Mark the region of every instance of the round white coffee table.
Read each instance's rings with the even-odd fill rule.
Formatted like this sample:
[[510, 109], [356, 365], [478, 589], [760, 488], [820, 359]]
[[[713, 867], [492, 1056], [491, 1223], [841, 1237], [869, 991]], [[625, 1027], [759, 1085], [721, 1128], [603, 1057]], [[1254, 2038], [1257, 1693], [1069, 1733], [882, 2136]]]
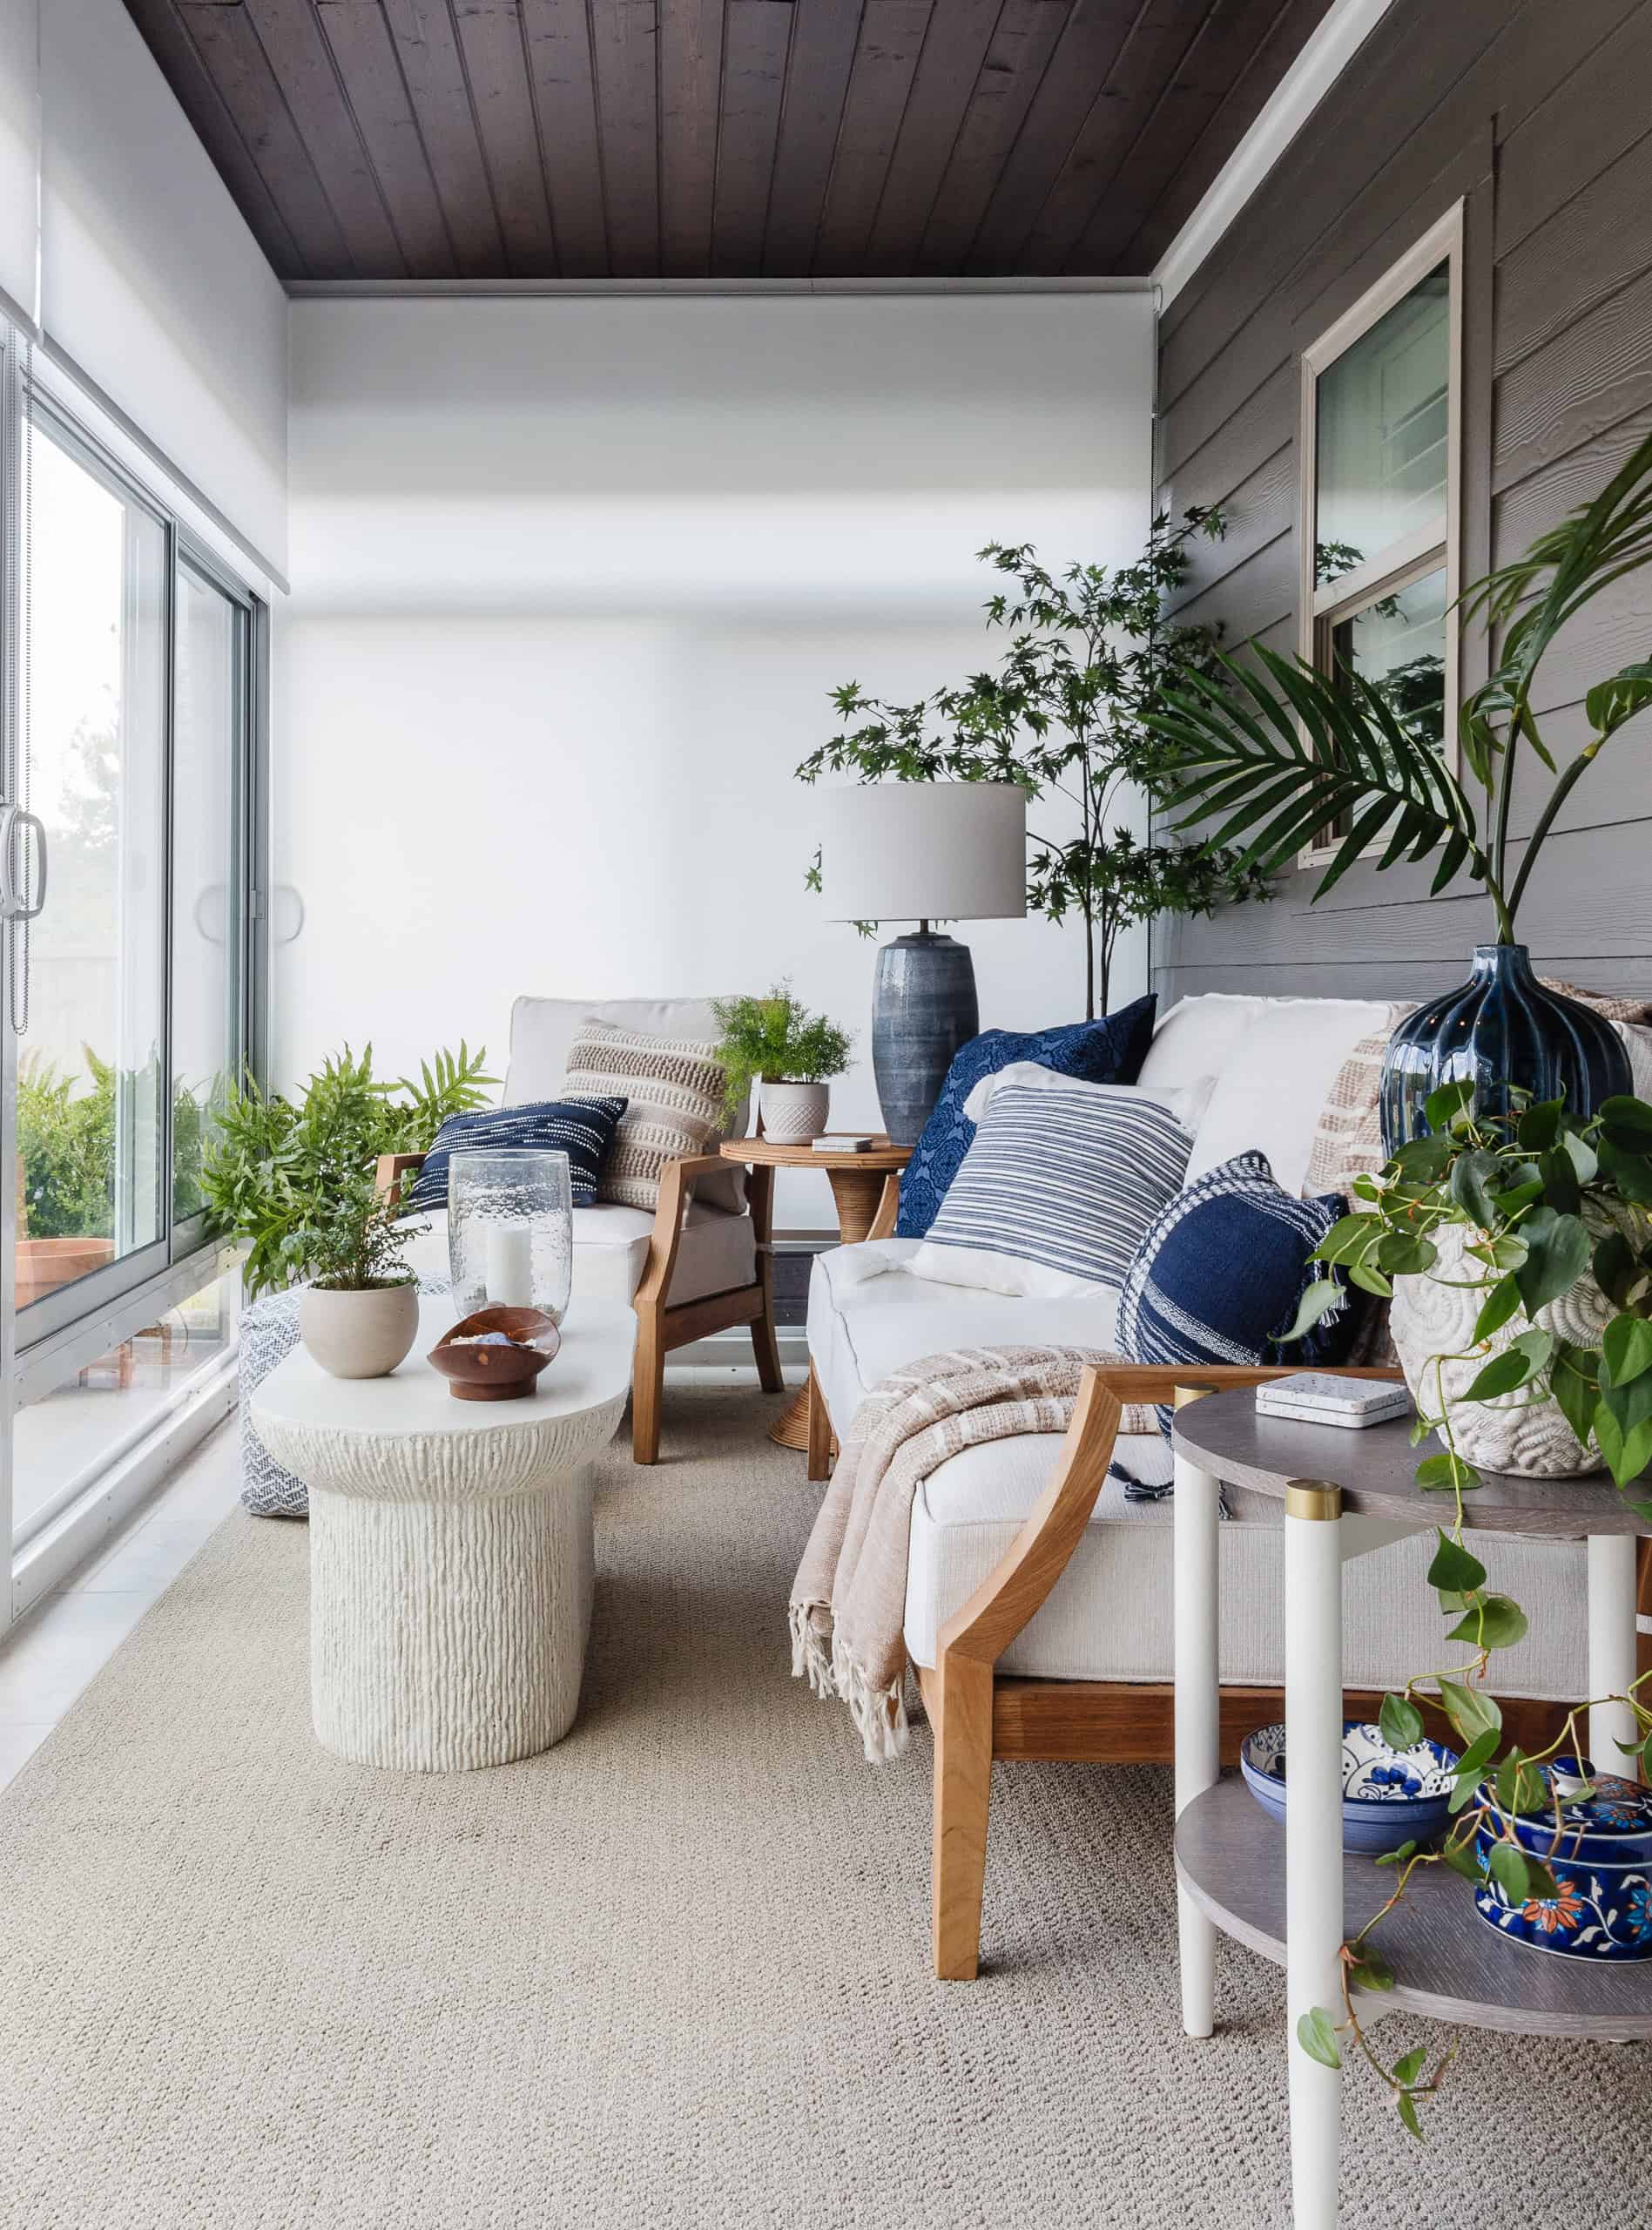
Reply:
[[593, 1595], [593, 1460], [614, 1434], [629, 1394], [636, 1320], [622, 1305], [581, 1304], [564, 1329], [561, 1349], [527, 1399], [482, 1403], [456, 1400], [423, 1358], [455, 1318], [446, 1299], [424, 1301], [415, 1349], [389, 1377], [354, 1382], [329, 1377], [300, 1347], [263, 1382], [253, 1400], [253, 1425], [275, 1460], [305, 1481], [310, 1493], [312, 1716], [317, 1740], [351, 1762], [408, 1771], [447, 1772], [496, 1765], [542, 1752], [564, 1735], [577, 1713]]

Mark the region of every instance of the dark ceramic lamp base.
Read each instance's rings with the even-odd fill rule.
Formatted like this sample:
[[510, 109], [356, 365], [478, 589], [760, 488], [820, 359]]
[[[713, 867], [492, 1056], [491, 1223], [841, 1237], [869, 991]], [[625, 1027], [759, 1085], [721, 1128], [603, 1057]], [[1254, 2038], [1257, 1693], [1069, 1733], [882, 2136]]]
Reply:
[[880, 947], [877, 956], [873, 1018], [873, 1062], [887, 1134], [895, 1145], [915, 1145], [934, 1106], [951, 1062], [960, 1047], [979, 1033], [979, 1010], [970, 949], [949, 936], [920, 929]]

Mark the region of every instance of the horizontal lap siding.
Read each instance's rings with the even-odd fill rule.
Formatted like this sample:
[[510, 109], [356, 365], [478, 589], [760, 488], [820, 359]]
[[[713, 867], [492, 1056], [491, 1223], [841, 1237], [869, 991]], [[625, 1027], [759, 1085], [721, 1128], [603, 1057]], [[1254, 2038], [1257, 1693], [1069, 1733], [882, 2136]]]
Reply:
[[[1464, 389], [1464, 559], [1467, 574], [1509, 558], [1599, 487], [1652, 426], [1652, 124], [1641, 90], [1652, 79], [1652, 0], [1467, 1], [1438, 10], [1400, 0], [1161, 325], [1159, 497], [1166, 507], [1221, 503], [1231, 521], [1225, 542], [1199, 549], [1177, 617], [1219, 624], [1233, 645], [1254, 633], [1282, 652], [1296, 646], [1298, 355], [1460, 195], [1467, 201]], [[1163, 1002], [1199, 990], [1422, 997], [1460, 979], [1469, 945], [1493, 932], [1485, 896], [1462, 880], [1434, 899], [1427, 862], [1385, 873], [1359, 866], [1316, 908], [1311, 870], [1286, 875], [1271, 903], [1155, 927], [1153, 976]], [[1609, 990], [1652, 991], [1652, 723], [1628, 733], [1571, 795], [1521, 910], [1521, 929], [1545, 970]], [[1586, 688], [1624, 662], [1652, 657], [1652, 579], [1642, 576], [1608, 591], [1554, 646], [1539, 697], [1555, 744], [1576, 748]], [[1516, 787], [1512, 825], [1517, 839], [1529, 832], [1545, 790], [1533, 767]], [[1468, 674], [1485, 655], [1470, 636], [1464, 647]]]

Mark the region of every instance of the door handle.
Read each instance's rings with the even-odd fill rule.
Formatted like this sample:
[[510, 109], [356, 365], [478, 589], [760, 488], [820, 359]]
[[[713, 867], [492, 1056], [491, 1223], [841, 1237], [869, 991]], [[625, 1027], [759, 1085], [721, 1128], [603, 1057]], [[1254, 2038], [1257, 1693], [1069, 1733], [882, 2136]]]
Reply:
[[[17, 923], [30, 922], [41, 913], [45, 900], [48, 875], [48, 849], [45, 830], [38, 815], [16, 805], [0, 806], [0, 921]], [[21, 894], [19, 868], [20, 840], [26, 842], [29, 832], [34, 835], [38, 889], [32, 905]]]

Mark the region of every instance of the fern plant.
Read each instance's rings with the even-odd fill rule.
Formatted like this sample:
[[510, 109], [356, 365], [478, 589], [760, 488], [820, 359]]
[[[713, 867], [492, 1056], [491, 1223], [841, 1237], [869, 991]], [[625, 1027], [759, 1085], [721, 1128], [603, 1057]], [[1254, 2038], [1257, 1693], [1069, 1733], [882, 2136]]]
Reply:
[[494, 1078], [484, 1072], [485, 1050], [472, 1056], [462, 1040], [456, 1055], [443, 1050], [421, 1064], [419, 1080], [375, 1078], [370, 1044], [358, 1058], [347, 1045], [310, 1077], [301, 1096], [264, 1095], [253, 1082], [228, 1094], [204, 1159], [200, 1186], [217, 1229], [247, 1244], [244, 1274], [248, 1297], [300, 1281], [341, 1275], [370, 1243], [359, 1195], [363, 1179], [370, 1193], [374, 1164], [381, 1154], [428, 1152], [444, 1119], [485, 1105]]
[[823, 1015], [812, 1014], [791, 995], [789, 983], [782, 981], [764, 997], [746, 996], [711, 1003], [722, 1037], [716, 1052], [726, 1075], [726, 1107], [731, 1118], [737, 1115], [756, 1079], [819, 1082], [840, 1074], [849, 1066], [853, 1038]]
[[[1166, 747], [1154, 787], [1180, 829], [1197, 824], [1206, 842], [1237, 848], [1242, 868], [1275, 875], [1328, 827], [1343, 829], [1313, 896], [1324, 896], [1369, 848], [1379, 869], [1438, 852], [1431, 895], [1465, 869], [1487, 889], [1500, 943], [1514, 943], [1516, 916], [1543, 844], [1571, 790], [1615, 733], [1652, 702], [1652, 661], [1630, 664], [1587, 693], [1588, 741], [1561, 767], [1548, 750], [1533, 706], [1540, 664], [1568, 621], [1615, 582], [1652, 562], [1652, 437], [1647, 438], [1595, 500], [1536, 539], [1521, 558], [1487, 575], [1464, 593], [1460, 609], [1502, 642], [1496, 670], [1463, 702], [1457, 724], [1462, 762], [1482, 795], [1480, 810], [1465, 783], [1379, 686], [1345, 668], [1331, 676], [1251, 644], [1251, 667], [1218, 653], [1216, 672], [1187, 670], [1147, 720]], [[1556, 779], [1514, 868], [1508, 830], [1518, 751], [1524, 745]]]

